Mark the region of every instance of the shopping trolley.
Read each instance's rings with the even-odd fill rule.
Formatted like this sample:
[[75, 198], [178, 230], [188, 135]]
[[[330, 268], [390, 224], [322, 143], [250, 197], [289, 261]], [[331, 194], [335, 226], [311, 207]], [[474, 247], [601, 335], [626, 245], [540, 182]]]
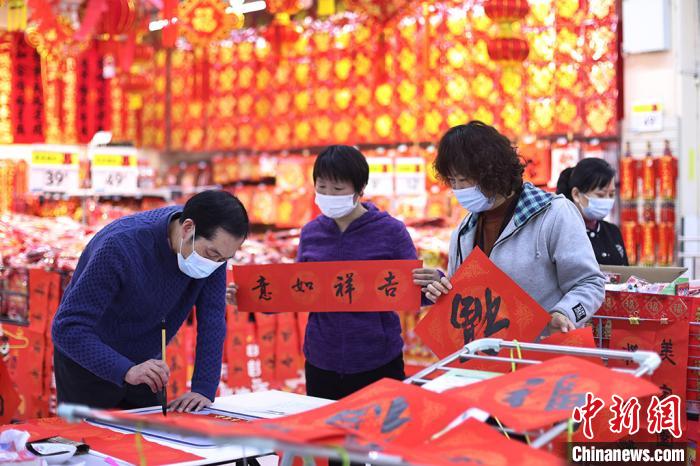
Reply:
[[[649, 351], [627, 351], [531, 343], [523, 343], [492, 338], [486, 338], [473, 341], [454, 353], [427, 367], [406, 380], [405, 382], [421, 386], [433, 380], [436, 376], [463, 369], [454, 365], [476, 360], [506, 363], [516, 370], [518, 366], [539, 364], [543, 361], [521, 358], [516, 354], [522, 351], [530, 351], [542, 353], [552, 353], [561, 356], [571, 356], [600, 359], [607, 365], [608, 360], [618, 360], [636, 363], [637, 367], [631, 368], [623, 367], [611, 369], [615, 371], [627, 373], [637, 377], [649, 376], [659, 367], [661, 360], [659, 354]], [[498, 426], [501, 431], [508, 435], [521, 435], [531, 439], [530, 446], [534, 448], [541, 448], [547, 444], [551, 449], [551, 441], [567, 430], [571, 421], [563, 421], [546, 430], [540, 430], [536, 432], [516, 432], [506, 427]], [[477, 409], [467, 411], [446, 428], [446, 431], [473, 417], [483, 421], [488, 417], [487, 413]], [[499, 356], [504, 349], [510, 352], [508, 356]]]

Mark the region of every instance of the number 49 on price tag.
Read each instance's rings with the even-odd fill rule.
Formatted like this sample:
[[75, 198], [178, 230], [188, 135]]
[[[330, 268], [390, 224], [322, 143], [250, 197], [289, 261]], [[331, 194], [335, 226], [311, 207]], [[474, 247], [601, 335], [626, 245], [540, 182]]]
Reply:
[[115, 194], [133, 194], [137, 192], [138, 188], [138, 166], [136, 154], [112, 153], [103, 154], [101, 153], [95, 153], [91, 158], [92, 162], [92, 166], [91, 170], [93, 190], [98, 193]]

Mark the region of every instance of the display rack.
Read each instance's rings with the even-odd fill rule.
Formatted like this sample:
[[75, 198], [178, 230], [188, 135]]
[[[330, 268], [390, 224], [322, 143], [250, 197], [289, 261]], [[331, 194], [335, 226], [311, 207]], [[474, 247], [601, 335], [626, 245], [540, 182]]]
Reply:
[[[512, 351], [520, 350], [589, 358], [598, 358], [606, 362], [611, 359], [616, 359], [637, 363], [637, 368], [612, 368], [612, 370], [630, 374], [636, 377], [651, 375], [659, 367], [661, 360], [659, 355], [650, 351], [638, 351], [634, 352], [615, 350], [531, 343], [523, 343], [492, 338], [486, 338], [473, 341], [449, 356], [431, 365], [409, 378], [404, 382], [420, 386], [426, 384], [436, 376], [460, 369], [450, 365], [476, 360], [507, 363], [516, 368], [520, 365], [535, 365], [543, 362], [531, 359], [523, 359], [512, 355]], [[568, 420], [557, 424], [548, 430], [541, 430], [537, 432], [516, 432], [511, 429], [499, 426], [499, 430], [507, 434], [524, 435], [532, 439], [530, 445], [534, 448], [542, 448], [566, 430], [569, 424]], [[483, 412], [479, 410], [469, 410], [448, 426], [446, 430], [453, 428], [470, 418], [476, 417], [483, 421], [485, 417]], [[511, 350], [511, 356], [497, 356], [501, 350]], [[492, 354], [482, 354], [487, 351]]]

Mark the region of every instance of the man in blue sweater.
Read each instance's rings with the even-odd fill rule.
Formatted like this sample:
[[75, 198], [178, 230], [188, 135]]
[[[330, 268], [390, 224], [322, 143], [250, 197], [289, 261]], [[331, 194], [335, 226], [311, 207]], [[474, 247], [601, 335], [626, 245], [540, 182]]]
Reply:
[[225, 325], [226, 261], [234, 256], [247, 236], [249, 223], [245, 207], [233, 195], [220, 191], [206, 191], [193, 197], [182, 207], [174, 206], [141, 213], [117, 220], [100, 231], [85, 248], [53, 322], [52, 336], [55, 347], [54, 361], [58, 401], [81, 404], [104, 409], [126, 409], [158, 405], [158, 394], [168, 382], [169, 369], [161, 359], [161, 328], [164, 320], [168, 341], [174, 336], [196, 305], [197, 335], [196, 358], [191, 391], [171, 403], [169, 408], [180, 411], [195, 411], [212, 404], [220, 377]]

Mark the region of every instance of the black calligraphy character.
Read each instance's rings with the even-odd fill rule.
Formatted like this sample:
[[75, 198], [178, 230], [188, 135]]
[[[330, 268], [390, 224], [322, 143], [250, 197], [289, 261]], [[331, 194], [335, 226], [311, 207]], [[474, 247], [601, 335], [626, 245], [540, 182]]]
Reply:
[[545, 408], [545, 411], [560, 410], [572, 410], [576, 407], [585, 405], [586, 397], [585, 393], [579, 393], [573, 392], [575, 385], [574, 379], [579, 377], [573, 373], [562, 377], [556, 382], [550, 398]]
[[290, 355], [286, 357], [286, 358], [280, 361], [282, 365], [283, 365], [286, 367], [291, 367], [292, 363], [294, 362]]
[[[458, 293], [453, 300], [452, 305], [451, 323], [454, 328], [463, 329], [464, 342], [465, 346], [475, 338], [475, 330], [477, 326], [483, 319], [483, 309], [481, 300], [472, 296], [464, 297]], [[505, 318], [499, 320], [498, 317], [501, 301], [500, 297], [494, 298], [491, 289], [487, 288], [485, 292], [485, 300], [486, 304], [484, 337], [489, 337], [502, 330], [509, 327], [510, 323], [509, 319]]]
[[271, 284], [265, 280], [267, 279], [264, 276], [260, 275], [257, 281], [258, 286], [251, 289], [254, 291], [259, 289], [259, 295], [258, 299], [267, 301], [271, 300], [272, 293], [268, 292], [267, 288]]
[[373, 411], [376, 416], [381, 415], [381, 407], [376, 404], [361, 408], [342, 411], [334, 415], [326, 420], [326, 424], [346, 429], [355, 430], [359, 430], [360, 426], [363, 422], [370, 411]]
[[299, 277], [296, 282], [291, 288], [295, 291], [299, 293], [304, 293], [306, 289], [307, 290], [313, 291], [314, 284], [310, 281], [306, 282], [302, 281]]
[[338, 283], [335, 284], [334, 287], [336, 291], [336, 297], [340, 297], [347, 296], [351, 305], [352, 303], [352, 294], [356, 289], [353, 282], [354, 273], [346, 273], [345, 278], [341, 275], [337, 277]]
[[[627, 351], [635, 352], [638, 351], [638, 345], [634, 344], [627, 343], [626, 348]], [[630, 365], [631, 361], [628, 360], [624, 362], [626, 365]]]
[[485, 337], [489, 337], [498, 332], [509, 327], [510, 323], [509, 319], [505, 318], [497, 320], [500, 308], [501, 300], [500, 296], [493, 299], [491, 288], [487, 288], [485, 293], [486, 303], [486, 327], [484, 333]]
[[673, 394], [673, 389], [665, 384], [661, 384], [660, 388], [662, 391], [662, 396], [661, 398], [662, 400]]
[[464, 341], [465, 345], [474, 340], [476, 323], [482, 320], [482, 305], [480, 300], [470, 296], [463, 298], [461, 294], [456, 294], [452, 302], [451, 325], [456, 329], [462, 329]]
[[[505, 400], [512, 408], [518, 408], [522, 406], [532, 390], [527, 387], [516, 390], [509, 393]], [[524, 385], [529, 386], [535, 386], [540, 385], [544, 383], [544, 379], [540, 378], [527, 379]]]
[[393, 272], [389, 271], [388, 276], [384, 278], [386, 283], [377, 288], [380, 291], [384, 291], [385, 295], [389, 297], [396, 297], [397, 286], [399, 285], [398, 281], [394, 281], [396, 277]]
[[661, 349], [660, 354], [662, 361], [669, 361], [672, 365], [676, 365], [675, 361], [671, 358], [674, 356], [673, 351], [673, 344], [671, 339], [667, 340], [663, 338], [661, 345]]
[[401, 417], [408, 407], [408, 403], [404, 397], [398, 397], [392, 401], [382, 425], [381, 432], [384, 434], [389, 433], [394, 431], [406, 423], [410, 421], [411, 417]]

